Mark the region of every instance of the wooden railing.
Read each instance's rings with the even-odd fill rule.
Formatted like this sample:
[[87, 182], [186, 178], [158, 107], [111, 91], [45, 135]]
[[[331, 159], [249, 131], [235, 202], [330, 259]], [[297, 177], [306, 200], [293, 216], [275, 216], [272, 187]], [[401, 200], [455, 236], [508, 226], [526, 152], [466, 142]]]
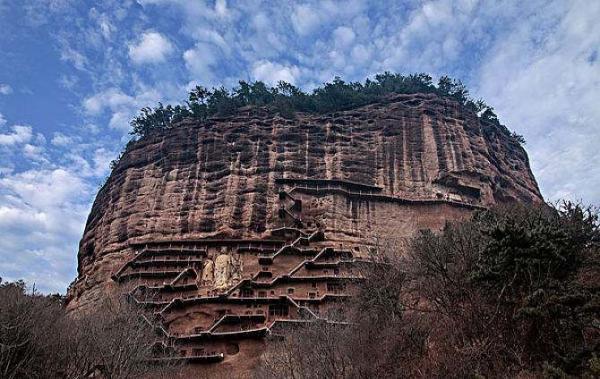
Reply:
[[371, 191], [350, 191], [341, 186], [326, 185], [324, 186], [294, 186], [288, 193], [299, 192], [312, 194], [327, 193], [338, 193], [351, 198], [355, 198], [373, 201], [392, 202], [406, 204], [424, 205], [435, 204], [447, 204], [474, 209], [485, 209], [485, 207], [474, 203], [454, 200], [447, 198], [424, 199], [422, 198], [412, 198], [389, 195]]

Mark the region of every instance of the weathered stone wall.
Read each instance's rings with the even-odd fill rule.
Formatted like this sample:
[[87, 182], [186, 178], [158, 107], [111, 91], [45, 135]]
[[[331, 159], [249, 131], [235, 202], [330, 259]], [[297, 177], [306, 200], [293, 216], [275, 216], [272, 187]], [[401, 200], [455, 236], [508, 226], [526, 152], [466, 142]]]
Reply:
[[[538, 202], [542, 200], [524, 150], [512, 138], [492, 125], [482, 124], [476, 115], [454, 102], [431, 95], [392, 95], [384, 101], [356, 109], [325, 115], [299, 115], [293, 120], [287, 120], [261, 109], [242, 109], [234, 116], [201, 123], [186, 120], [175, 128], [146, 137], [130, 145], [95, 201], [80, 244], [78, 278], [69, 290], [69, 308], [89, 307], [108, 292], [137, 291], [149, 286], [161, 293], [150, 305], [159, 308], [169, 305], [161, 315], [169, 333], [179, 336], [178, 346], [192, 346], [233, 351], [239, 357], [249, 353], [242, 346], [258, 346], [248, 342], [238, 343], [235, 348], [218, 341], [208, 345], [180, 335], [211, 327], [224, 312], [267, 312], [263, 325], [280, 318], [275, 301], [290, 301], [292, 305], [286, 318], [303, 311], [302, 301], [318, 316], [327, 306], [329, 299], [339, 295], [338, 286], [321, 279], [311, 282], [308, 277], [337, 276], [348, 271], [342, 258], [333, 261], [341, 266], [330, 269], [321, 249], [349, 250], [352, 260], [365, 256], [369, 248], [385, 238], [406, 239], [419, 229], [440, 229], [446, 221], [466, 217], [475, 209], [509, 201]], [[251, 309], [237, 300], [246, 296], [237, 285], [245, 282], [264, 298]], [[326, 240], [306, 241], [308, 248], [284, 248], [298, 237], [319, 230]], [[281, 254], [269, 260], [262, 256], [282, 250]], [[261, 240], [270, 246], [243, 246]], [[324, 296], [320, 304], [310, 297]], [[277, 277], [266, 289], [257, 290]], [[293, 271], [298, 264], [307, 266]], [[210, 300], [220, 294], [222, 300]]]

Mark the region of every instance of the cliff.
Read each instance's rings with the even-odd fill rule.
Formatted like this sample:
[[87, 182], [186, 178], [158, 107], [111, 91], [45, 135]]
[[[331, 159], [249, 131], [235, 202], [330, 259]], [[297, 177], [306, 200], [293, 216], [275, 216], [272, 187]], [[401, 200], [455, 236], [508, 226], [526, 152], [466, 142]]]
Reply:
[[286, 321], [324, 318], [352, 290], [344, 279], [361, 278], [355, 268], [383, 238], [395, 238], [401, 251], [402, 241], [423, 228], [440, 229], [446, 221], [467, 217], [473, 210], [512, 201], [543, 202], [523, 148], [499, 126], [486, 123], [454, 101], [431, 94], [391, 95], [378, 103], [325, 115], [299, 114], [288, 120], [261, 108], [242, 108], [233, 116], [200, 122], [185, 120], [169, 130], [156, 132], [130, 144], [97, 196], [88, 219], [78, 255], [78, 277], [68, 291], [70, 309], [89, 307], [108, 293], [127, 292], [138, 303], [153, 310], [165, 338], [164, 346], [180, 351], [183, 358], [191, 362], [223, 361], [236, 366], [248, 361], [261, 346], [263, 335], [277, 331]]

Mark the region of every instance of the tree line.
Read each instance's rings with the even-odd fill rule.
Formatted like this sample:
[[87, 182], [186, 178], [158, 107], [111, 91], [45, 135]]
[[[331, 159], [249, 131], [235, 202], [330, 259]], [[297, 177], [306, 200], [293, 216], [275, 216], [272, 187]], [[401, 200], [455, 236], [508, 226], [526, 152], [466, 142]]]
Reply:
[[[250, 82], [240, 81], [238, 86], [229, 91], [224, 87], [209, 89], [199, 86], [190, 91], [188, 98], [183, 104], [173, 106], [160, 103], [154, 108], [148, 107], [142, 108], [140, 114], [131, 121], [132, 135], [143, 136], [155, 130], [169, 128], [186, 118], [204, 120], [212, 116], [228, 116], [234, 114], [238, 108], [246, 106], [264, 106], [286, 118], [293, 118], [296, 112], [314, 113], [319, 114], [349, 109], [375, 102], [389, 94], [433, 93], [456, 101], [468, 109], [477, 113], [482, 120], [501, 126], [492, 108], [482, 100], [474, 100], [469, 96], [469, 92], [461, 81], [443, 75], [435, 85], [430, 75], [422, 73], [406, 75], [385, 72], [363, 82], [346, 82], [338, 77], [308, 93], [289, 83], [281, 81], [275, 86], [271, 87], [260, 81]], [[513, 134], [517, 141], [524, 143], [523, 137]]]

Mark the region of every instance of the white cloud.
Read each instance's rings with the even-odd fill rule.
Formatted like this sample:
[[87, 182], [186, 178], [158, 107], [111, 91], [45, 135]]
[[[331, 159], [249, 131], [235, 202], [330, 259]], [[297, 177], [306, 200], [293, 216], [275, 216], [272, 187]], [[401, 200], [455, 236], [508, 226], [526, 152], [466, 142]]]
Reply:
[[128, 49], [129, 56], [135, 64], [151, 63], [157, 63], [165, 61], [166, 57], [174, 50], [172, 43], [160, 33], [152, 31], [148, 31], [143, 33], [139, 41], [130, 44]]
[[94, 150], [85, 158], [81, 153], [73, 153], [65, 155], [67, 166], [70, 172], [76, 172], [79, 177], [86, 180], [90, 180], [96, 178], [104, 178], [109, 172], [110, 162], [118, 156], [118, 152], [115, 150], [110, 150], [103, 147], [95, 148], [89, 147]]
[[99, 12], [96, 8], [92, 8], [89, 13], [90, 19], [96, 22], [101, 34], [105, 39], [110, 40], [113, 34], [117, 29], [115, 25], [110, 21], [110, 16], [105, 13]]
[[253, 78], [256, 80], [262, 81], [270, 85], [275, 85], [279, 81], [284, 81], [295, 85], [300, 74], [300, 70], [295, 66], [288, 66], [264, 60], [256, 62], [253, 66], [252, 71]]
[[111, 161], [117, 157], [118, 153], [115, 151], [109, 150], [105, 148], [99, 148], [95, 150], [93, 158], [93, 174], [97, 177], [103, 177], [109, 174]]
[[33, 134], [32, 133], [32, 129], [30, 126], [14, 125], [12, 128], [13, 132], [8, 134], [0, 134], [0, 145], [4, 145], [7, 146], [25, 143], [29, 142], [32, 138]]
[[323, 1], [311, 3], [298, 4], [293, 7], [290, 17], [294, 29], [301, 37], [306, 37], [315, 33], [323, 28], [335, 26], [346, 21], [352, 20], [363, 13], [367, 3], [362, 0], [350, 0], [343, 3], [343, 4], [330, 1]]
[[0, 83], [0, 94], [5, 95], [11, 94], [12, 92], [13, 91], [11, 86], [7, 84]]
[[[116, 151], [101, 147], [101, 142], [83, 143], [82, 136], [55, 133], [51, 141], [52, 145], [46, 145], [46, 139], [43, 134], [34, 132], [30, 126], [14, 125], [9, 133], [0, 135], [0, 204], [0, 275], [5, 280], [24, 279], [30, 285], [35, 283], [38, 289], [45, 292], [64, 292], [68, 284], [75, 276], [77, 244], [81, 236], [94, 192], [94, 182], [108, 174], [109, 162], [117, 155]], [[112, 106], [120, 102], [113, 101]]]
[[87, 186], [76, 174], [71, 172], [64, 168], [59, 168], [55, 169], [30, 170], [0, 179], [0, 185], [5, 189], [9, 190], [26, 203], [39, 208], [47, 208], [56, 207], [75, 199], [84, 192]]
[[23, 147], [23, 155], [28, 158], [35, 161], [45, 161], [47, 160], [44, 154], [45, 149], [42, 146], [30, 144], [25, 144]]
[[267, 15], [263, 12], [259, 12], [253, 16], [251, 24], [257, 30], [264, 30], [268, 29], [271, 24], [271, 21]]
[[307, 35], [315, 31], [321, 22], [320, 19], [319, 13], [308, 4], [300, 4], [295, 7], [294, 11], [291, 16], [293, 26], [297, 33], [301, 35]]
[[1, 112], [0, 115], [0, 127], [4, 126], [6, 124], [6, 120], [2, 114]]
[[75, 87], [79, 81], [78, 77], [74, 75], [60, 75], [62, 76], [58, 79], [58, 83], [64, 88], [68, 90], [72, 91], [76, 88]]
[[128, 107], [135, 104], [135, 99], [132, 97], [123, 93], [119, 88], [111, 88], [84, 99], [83, 104], [85, 111], [90, 114], [95, 115], [99, 114], [106, 108], [116, 109], [122, 107]]
[[130, 130], [129, 122], [138, 112], [142, 107], [155, 105], [162, 97], [160, 92], [152, 88], [142, 88], [139, 93], [132, 95], [125, 94], [119, 88], [111, 88], [84, 99], [82, 104], [85, 112], [89, 115], [94, 116], [98, 116], [107, 110], [111, 113], [109, 124], [110, 127], [125, 133]]
[[[198, 40], [200, 45], [204, 44], [208, 46], [211, 45], [215, 45], [209, 47], [214, 48], [218, 47], [224, 54], [229, 55], [231, 52], [231, 48], [227, 40], [220, 33], [213, 29], [202, 26], [194, 29], [192, 36], [197, 40]], [[196, 48], [198, 49], [198, 45]]]
[[351, 45], [354, 41], [356, 36], [352, 28], [346, 26], [342, 26], [335, 29], [333, 33], [334, 43], [335, 41], [336, 46], [339, 46], [343, 48]]
[[63, 42], [63, 45], [61, 49], [61, 60], [72, 63], [77, 70], [84, 70], [86, 65], [87, 65], [88, 61], [87, 57], [83, 54], [81, 52], [77, 51]]
[[[596, 163], [600, 160], [600, 152], [596, 145], [600, 138], [600, 64], [589, 60], [600, 44], [600, 27], [594, 15], [600, 14], [600, 3], [574, 3], [554, 10], [562, 16], [558, 24], [535, 18], [517, 28], [493, 48], [481, 68], [480, 77], [480, 94], [495, 107], [501, 118], [508, 126], [525, 136], [535, 175], [540, 183], [543, 194], [552, 201], [561, 198], [582, 199], [586, 202], [597, 202], [600, 198], [600, 171]], [[532, 38], [540, 28], [540, 23], [550, 23], [550, 27], [545, 30], [541, 42]]]
[[5, 177], [0, 178], [0, 233], [3, 237], [0, 241], [0, 271], [5, 280], [25, 279], [30, 285], [34, 283], [43, 291], [64, 291], [69, 282], [74, 276], [75, 257], [77, 249], [76, 241], [80, 238], [89, 204], [89, 186], [74, 174], [63, 168], [31, 170], [15, 174], [8, 172]]
[[217, 63], [217, 58], [218, 54], [215, 46], [207, 43], [200, 42], [192, 49], [186, 50], [183, 55], [184, 62], [187, 68], [196, 80], [205, 85], [213, 84], [215, 81], [215, 76], [214, 69]]
[[371, 52], [370, 51], [366, 46], [359, 44], [360, 45], [356, 45], [352, 48], [351, 55], [353, 62], [359, 64], [366, 64], [368, 60], [369, 60], [371, 56]]
[[226, 16], [228, 12], [226, 0], [216, 0], [215, 5], [215, 12], [221, 17], [222, 17]]
[[51, 143], [52, 145], [65, 147], [73, 143], [73, 138], [58, 132], [55, 132], [53, 136]]

